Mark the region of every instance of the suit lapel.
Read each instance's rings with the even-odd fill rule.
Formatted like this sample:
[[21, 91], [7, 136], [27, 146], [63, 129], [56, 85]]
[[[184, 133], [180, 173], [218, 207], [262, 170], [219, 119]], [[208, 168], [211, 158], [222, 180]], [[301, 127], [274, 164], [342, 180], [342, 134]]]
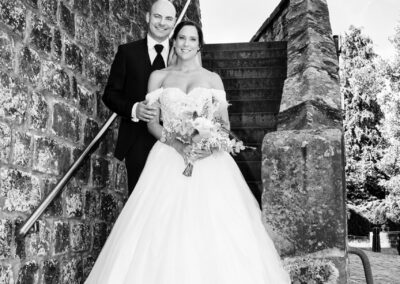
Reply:
[[141, 47], [142, 53], [142, 57], [144, 60], [144, 66], [145, 70], [142, 70], [146, 73], [151, 73], [151, 63], [148, 51], [147, 41], [147, 37], [146, 36], [143, 40], [142, 45], [142, 49]]

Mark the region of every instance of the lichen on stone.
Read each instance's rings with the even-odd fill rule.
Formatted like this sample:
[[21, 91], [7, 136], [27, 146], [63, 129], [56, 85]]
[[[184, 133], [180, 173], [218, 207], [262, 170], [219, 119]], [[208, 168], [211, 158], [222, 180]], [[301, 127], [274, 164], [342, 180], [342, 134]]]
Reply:
[[288, 258], [284, 260], [284, 267], [289, 273], [293, 284], [336, 284], [339, 277], [339, 270], [331, 260], [327, 259], [321, 259], [304, 256], [305, 257]]
[[10, 211], [29, 212], [38, 205], [41, 199], [41, 194], [39, 180], [38, 178], [27, 173], [22, 172], [18, 170], [11, 169], [7, 170], [2, 168], [0, 171], [0, 180], [1, 182], [0, 195], [5, 197], [4, 209]]

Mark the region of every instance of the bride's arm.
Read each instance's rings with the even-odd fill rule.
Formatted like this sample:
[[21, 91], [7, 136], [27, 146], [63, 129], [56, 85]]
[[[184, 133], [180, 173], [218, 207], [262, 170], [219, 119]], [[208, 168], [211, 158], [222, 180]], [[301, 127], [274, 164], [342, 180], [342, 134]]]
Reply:
[[[154, 118], [147, 123], [147, 127], [149, 132], [158, 140], [174, 148], [180, 154], [185, 158], [185, 146], [183, 143], [168, 135], [167, 134], [164, 128], [160, 123], [160, 114], [161, 110], [159, 104], [158, 106], [157, 113]], [[148, 91], [149, 93], [158, 89], [161, 88], [162, 82], [165, 76], [164, 71], [154, 71], [150, 76], [148, 86]]]
[[[220, 105], [218, 110], [216, 111], [215, 116], [221, 123], [224, 128], [230, 130], [230, 126], [228, 110], [228, 103], [224, 97], [224, 100], [220, 102]], [[213, 73], [212, 86], [212, 88], [217, 90], [224, 91], [224, 88], [223, 83], [219, 75], [215, 73]]]

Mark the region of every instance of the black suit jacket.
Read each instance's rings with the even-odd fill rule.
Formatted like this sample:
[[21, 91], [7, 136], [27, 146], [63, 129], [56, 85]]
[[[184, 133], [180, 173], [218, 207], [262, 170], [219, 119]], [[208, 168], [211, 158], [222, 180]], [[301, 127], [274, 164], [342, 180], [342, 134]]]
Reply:
[[133, 105], [137, 102], [144, 100], [147, 92], [148, 80], [152, 71], [150, 59], [148, 53], [147, 38], [122, 45], [120, 45], [111, 68], [107, 84], [102, 98], [107, 107], [121, 116], [121, 119], [115, 153], [115, 157], [122, 160], [130, 149], [134, 147], [132, 151], [136, 155], [148, 155], [148, 151], [155, 142], [155, 138], [148, 132], [146, 123], [142, 121], [136, 122], [131, 122], [131, 113]]

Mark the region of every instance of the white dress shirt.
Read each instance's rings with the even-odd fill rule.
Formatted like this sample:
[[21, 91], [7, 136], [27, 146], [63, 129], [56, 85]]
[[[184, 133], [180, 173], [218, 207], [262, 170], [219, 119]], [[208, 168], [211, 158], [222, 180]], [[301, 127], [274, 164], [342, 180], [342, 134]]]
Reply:
[[[161, 42], [158, 42], [148, 35], [147, 36], [147, 42], [148, 52], [151, 64], [152, 64], [155, 59], [157, 55], [157, 53], [154, 47], [156, 44], [160, 44], [164, 46], [163, 50], [162, 50], [161, 54], [164, 60], [165, 65], [167, 66], [169, 50], [169, 41], [168, 37], [165, 41]], [[132, 108], [131, 115], [132, 119], [130, 119], [134, 122], [138, 122], [139, 120], [136, 116], [136, 111], [138, 103], [137, 101]]]

